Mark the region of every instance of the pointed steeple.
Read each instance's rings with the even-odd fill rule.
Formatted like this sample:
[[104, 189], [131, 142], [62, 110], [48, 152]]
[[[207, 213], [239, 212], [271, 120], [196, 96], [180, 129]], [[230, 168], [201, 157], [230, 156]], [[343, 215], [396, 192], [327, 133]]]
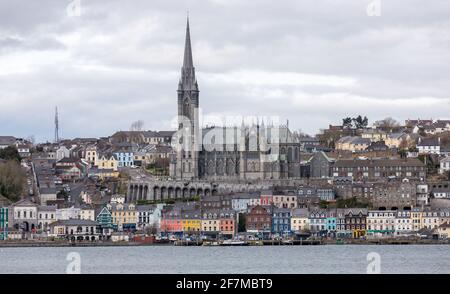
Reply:
[[179, 90], [191, 90], [198, 91], [198, 85], [195, 76], [195, 69], [193, 63], [192, 51], [190, 34], [189, 17], [187, 17], [186, 33], [185, 42], [184, 52], [183, 65], [181, 71], [181, 78], [179, 84]]
[[185, 43], [184, 55], [183, 66], [184, 69], [188, 69], [193, 68], [193, 61], [192, 52], [190, 35], [189, 20], [189, 15], [187, 18], [186, 34]]

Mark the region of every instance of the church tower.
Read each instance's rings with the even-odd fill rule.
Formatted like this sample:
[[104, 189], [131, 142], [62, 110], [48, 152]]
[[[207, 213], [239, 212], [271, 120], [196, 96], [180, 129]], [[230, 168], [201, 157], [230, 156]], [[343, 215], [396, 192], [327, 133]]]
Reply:
[[190, 35], [189, 18], [187, 20], [184, 54], [183, 64], [181, 70], [181, 77], [178, 84], [178, 130], [183, 134], [179, 142], [182, 147], [177, 153], [176, 177], [180, 179], [194, 179], [198, 178], [198, 169], [199, 137], [200, 130], [199, 121], [199, 91], [197, 81], [195, 75], [195, 69], [193, 63], [192, 51]]

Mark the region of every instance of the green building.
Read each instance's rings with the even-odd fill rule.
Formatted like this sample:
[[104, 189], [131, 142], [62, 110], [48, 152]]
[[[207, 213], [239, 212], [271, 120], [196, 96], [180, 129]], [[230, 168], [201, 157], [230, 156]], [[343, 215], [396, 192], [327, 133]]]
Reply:
[[112, 220], [112, 216], [110, 211], [105, 207], [103, 207], [99, 214], [97, 216], [96, 221], [100, 224], [102, 228], [111, 228], [113, 227]]
[[8, 215], [9, 211], [8, 207], [0, 207], [0, 240], [6, 240], [7, 238], [8, 219]]

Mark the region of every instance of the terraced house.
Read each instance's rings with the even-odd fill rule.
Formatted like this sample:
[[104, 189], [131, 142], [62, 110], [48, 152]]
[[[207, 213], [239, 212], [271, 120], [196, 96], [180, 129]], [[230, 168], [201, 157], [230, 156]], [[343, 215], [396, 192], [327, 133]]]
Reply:
[[169, 206], [164, 208], [162, 213], [161, 228], [160, 226], [161, 232], [167, 233], [180, 234], [181, 234], [183, 230], [182, 226], [181, 213], [181, 209], [178, 207]]
[[226, 237], [233, 238], [235, 235], [237, 231], [237, 220], [236, 218], [237, 216], [234, 210], [222, 210], [220, 213], [219, 217], [220, 221], [220, 233], [221, 235]]
[[246, 232], [263, 233], [270, 233], [272, 228], [272, 206], [264, 206], [258, 205], [253, 207], [252, 207], [246, 217]]
[[212, 209], [208, 210], [204, 210], [202, 214], [201, 225], [201, 230], [204, 234], [213, 236], [217, 236], [217, 235], [220, 231], [220, 222], [221, 224], [220, 215], [220, 210]]
[[137, 221], [137, 217], [138, 213], [137, 213], [135, 204], [131, 203], [112, 203], [107, 204], [107, 208], [111, 213], [113, 225], [116, 226], [119, 231], [132, 230], [136, 229]]
[[291, 224], [291, 230], [294, 232], [303, 232], [309, 230], [309, 213], [308, 209], [302, 208], [292, 209]]
[[183, 212], [181, 216], [182, 228], [183, 233], [188, 234], [198, 234], [201, 232], [202, 228], [202, 218], [201, 211], [198, 209], [194, 210], [188, 211]]
[[367, 236], [374, 236], [378, 237], [385, 236], [390, 236], [394, 235], [395, 230], [396, 218], [397, 212], [392, 210], [377, 210], [373, 211], [369, 211], [366, 219], [367, 227]]
[[326, 210], [322, 209], [318, 209], [311, 211], [309, 215], [309, 227], [311, 231], [312, 234], [316, 236], [326, 236], [328, 232], [327, 229], [327, 216], [328, 212]]
[[422, 179], [426, 177], [426, 168], [423, 162], [416, 158], [408, 158], [404, 159], [369, 159], [365, 160], [361, 159], [338, 159], [333, 167], [333, 177], [348, 177], [355, 181], [370, 180], [376, 180], [392, 178], [405, 179], [403, 178], [414, 179]]
[[366, 235], [366, 227], [367, 209], [363, 208], [352, 208], [350, 209], [337, 209], [337, 237], [348, 238], [359, 238]]
[[413, 232], [413, 227], [411, 215], [411, 211], [409, 210], [400, 210], [396, 212], [395, 225], [395, 235], [399, 236], [412, 234], [411, 233]]
[[276, 234], [285, 235], [290, 233], [291, 231], [291, 209], [287, 208], [280, 208], [276, 207], [273, 209], [272, 216], [272, 232]]

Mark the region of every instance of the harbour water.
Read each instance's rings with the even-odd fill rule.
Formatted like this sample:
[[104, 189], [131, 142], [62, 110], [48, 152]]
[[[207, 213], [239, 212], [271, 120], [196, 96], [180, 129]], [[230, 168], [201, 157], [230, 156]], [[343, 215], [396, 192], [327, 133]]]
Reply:
[[68, 257], [69, 253], [73, 252], [80, 257], [80, 267], [81, 273], [90, 274], [137, 274], [141, 273], [154, 274], [166, 273], [189, 274], [206, 274], [210, 273], [227, 274], [298, 274], [308, 273], [331, 274], [343, 274], [347, 273], [362, 274], [366, 273], [369, 263], [367, 254], [374, 252], [380, 255], [380, 267], [381, 273], [410, 273], [419, 274], [450, 273], [450, 246], [446, 245], [327, 245], [323, 246], [272, 246], [216, 247], [149, 246], [129, 247], [54, 247], [0, 248], [0, 273], [51, 273], [64, 274], [71, 261]]

